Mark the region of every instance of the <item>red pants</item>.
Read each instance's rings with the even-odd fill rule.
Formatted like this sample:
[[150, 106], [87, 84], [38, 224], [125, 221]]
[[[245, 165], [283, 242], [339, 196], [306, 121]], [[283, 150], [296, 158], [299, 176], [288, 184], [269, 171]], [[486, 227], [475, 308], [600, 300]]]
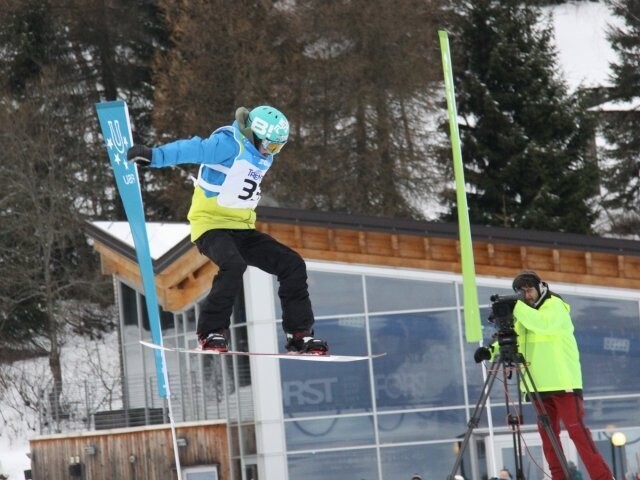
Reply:
[[[572, 392], [543, 395], [543, 404], [548, 415], [551, 429], [560, 444], [560, 422], [561, 420], [575, 446], [582, 461], [589, 474], [591, 480], [612, 480], [613, 476], [608, 466], [594, 444], [590, 431], [583, 422], [584, 414], [582, 397]], [[543, 452], [550, 469], [552, 480], [567, 480], [565, 476], [550, 439], [539, 420], [538, 429], [542, 439]]]

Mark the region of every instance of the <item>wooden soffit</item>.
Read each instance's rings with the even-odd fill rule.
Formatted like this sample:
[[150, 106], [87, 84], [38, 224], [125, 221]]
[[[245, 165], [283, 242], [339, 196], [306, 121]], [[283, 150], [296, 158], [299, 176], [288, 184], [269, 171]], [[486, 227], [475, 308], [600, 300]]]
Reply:
[[[257, 229], [271, 235], [300, 253], [305, 259], [369, 265], [407, 268], [454, 273], [461, 273], [460, 254], [457, 227], [453, 224], [384, 219], [270, 208], [259, 209]], [[535, 270], [548, 281], [596, 286], [615, 287], [640, 290], [640, 242], [569, 234], [527, 231], [490, 227], [471, 227], [476, 275], [510, 278], [525, 268]], [[153, 263], [157, 267], [155, 275], [158, 300], [163, 309], [170, 311], [183, 311], [209, 290], [217, 268], [186, 239], [172, 253], [170, 259]], [[142, 292], [142, 284], [133, 249], [116, 248], [113, 240], [87, 232], [94, 241], [94, 248], [100, 255], [103, 273], [117, 276]]]

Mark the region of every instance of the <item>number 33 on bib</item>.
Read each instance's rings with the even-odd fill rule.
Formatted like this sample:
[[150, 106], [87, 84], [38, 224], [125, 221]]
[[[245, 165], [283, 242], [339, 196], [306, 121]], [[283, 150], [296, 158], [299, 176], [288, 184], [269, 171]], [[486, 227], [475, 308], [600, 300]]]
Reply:
[[251, 163], [246, 160], [236, 160], [228, 171], [226, 179], [220, 187], [220, 192], [218, 196], [218, 202], [221, 206], [233, 208], [249, 208], [253, 209], [258, 204], [261, 195], [260, 184], [266, 171]]

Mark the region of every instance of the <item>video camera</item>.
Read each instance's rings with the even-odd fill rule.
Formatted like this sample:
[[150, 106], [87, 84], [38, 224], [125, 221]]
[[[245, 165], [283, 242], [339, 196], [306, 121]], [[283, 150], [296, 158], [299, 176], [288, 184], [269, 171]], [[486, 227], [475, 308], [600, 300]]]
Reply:
[[513, 310], [517, 301], [525, 299], [522, 294], [508, 295], [501, 296], [497, 294], [490, 296], [492, 313], [488, 317], [489, 322], [493, 323], [497, 330], [493, 337], [497, 341], [500, 348], [500, 354], [506, 360], [512, 360], [516, 358], [518, 346], [517, 341], [517, 334], [514, 328], [514, 323]]

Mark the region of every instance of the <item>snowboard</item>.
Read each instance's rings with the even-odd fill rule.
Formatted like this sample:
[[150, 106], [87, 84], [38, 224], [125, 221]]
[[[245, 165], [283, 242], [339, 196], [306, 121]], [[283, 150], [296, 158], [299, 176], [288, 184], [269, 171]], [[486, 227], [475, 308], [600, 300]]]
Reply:
[[322, 355], [306, 353], [266, 353], [252, 352], [234, 351], [220, 352], [196, 349], [178, 348], [160, 346], [156, 344], [144, 341], [139, 341], [143, 346], [158, 350], [191, 354], [199, 354], [221, 356], [231, 356], [235, 355], [244, 356], [251, 356], [273, 358], [289, 360], [336, 362], [351, 362], [377, 358], [386, 355], [386, 353], [381, 353], [368, 356], [334, 355], [330, 354], [326, 355]]

